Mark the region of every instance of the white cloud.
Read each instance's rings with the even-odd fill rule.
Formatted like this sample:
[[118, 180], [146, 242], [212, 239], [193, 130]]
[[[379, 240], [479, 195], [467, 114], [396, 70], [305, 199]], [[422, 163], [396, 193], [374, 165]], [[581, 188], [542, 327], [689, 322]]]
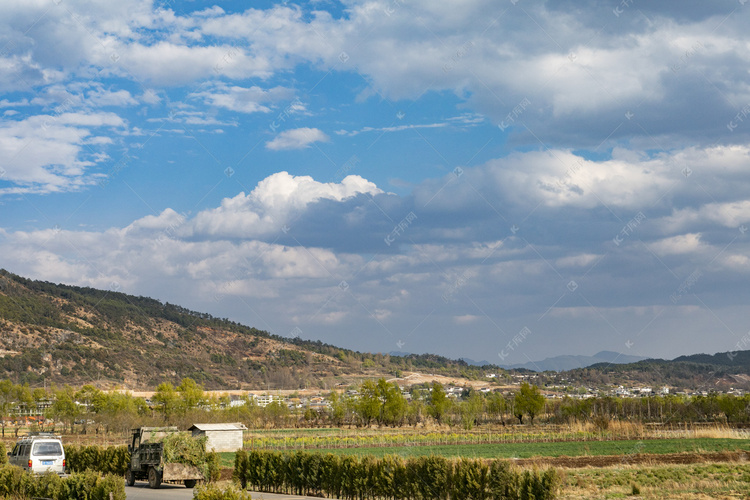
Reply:
[[[53, 9], [41, 3], [4, 4], [0, 24], [15, 42], [0, 61], [5, 67], [0, 86], [52, 84], [73, 75], [88, 77], [93, 71], [167, 85], [183, 85], [197, 80], [267, 78], [305, 63], [323, 71], [352, 71], [363, 75], [371, 87], [362, 94], [415, 99], [430, 91], [449, 91], [498, 124], [525, 98], [531, 103], [515, 121], [520, 132], [528, 127], [537, 135], [576, 137], [581, 142], [598, 144], [609, 135], [676, 141], [677, 137], [664, 135], [663, 116], [669, 112], [671, 133], [684, 127], [708, 130], [716, 136], [715, 118], [731, 119], [737, 111], [732, 103], [750, 102], [750, 89], [734, 69], [750, 63], [741, 9], [730, 11], [722, 4], [685, 18], [688, 8], [675, 12], [667, 8], [643, 7], [652, 21], [647, 25], [633, 21], [635, 16], [613, 17], [611, 9], [595, 6], [578, 9], [539, 3], [520, 9], [473, 0], [462, 3], [460, 15], [426, 0], [401, 6], [387, 0], [347, 3], [347, 16], [335, 17], [325, 11], [285, 5], [228, 14], [218, 6], [188, 13], [130, 0], [111, 5], [72, 0]], [[251, 98], [245, 102], [231, 91], [202, 96], [214, 105], [242, 112], [266, 111], [262, 102]], [[727, 99], [705, 100], [705, 75], [709, 75]], [[21, 33], [19, 26], [28, 26], [30, 18], [38, 21], [32, 33]], [[634, 112], [639, 127], [629, 127], [624, 113]], [[579, 122], [580, 127], [561, 127], [561, 120]], [[674, 94], [684, 95], [684, 100], [662, 98]], [[699, 123], [691, 117], [711, 113]], [[714, 29], [721, 20], [721, 33]]]
[[701, 233], [691, 233], [680, 235], [662, 239], [648, 245], [656, 254], [661, 256], [670, 255], [691, 254], [705, 250], [709, 246], [701, 242]]
[[86, 94], [86, 104], [93, 107], [114, 106], [121, 107], [135, 105], [139, 102], [126, 90], [120, 90], [114, 91], [98, 88]]
[[[690, 303], [692, 294], [679, 297], [685, 303], [673, 304], [669, 298], [699, 263], [702, 275], [691, 290], [708, 303], [710, 299], [702, 289], [717, 281], [736, 293], [735, 301], [747, 299], [744, 279], [735, 285], [730, 280], [747, 277], [747, 244], [732, 227], [731, 234], [720, 234], [728, 243], [711, 242], [706, 234], [690, 230], [674, 237], [655, 236], [644, 229], [638, 236], [646, 244], [612, 250], [611, 239], [619, 222], [597, 229], [599, 214], [591, 210], [579, 215], [575, 222], [576, 233], [563, 240], [548, 237], [567, 215], [555, 206], [537, 220], [529, 219], [517, 235], [510, 235], [500, 217], [474, 219], [471, 211], [485, 202], [475, 196], [474, 207], [464, 202], [452, 216], [471, 223], [479, 238], [468, 236], [448, 245], [422, 241], [423, 236], [452, 223], [448, 218], [421, 211], [408, 236], [418, 243], [403, 240], [403, 250], [385, 247], [379, 227], [371, 227], [367, 218], [354, 227], [336, 226], [321, 246], [297, 243], [296, 216], [314, 213], [324, 201], [326, 222], [337, 213], [347, 214], [383, 201], [386, 196], [373, 183], [353, 175], [338, 183], [320, 183], [311, 178], [280, 172], [261, 181], [250, 193], [224, 199], [219, 206], [190, 217], [170, 209], [137, 219], [125, 227], [96, 231], [70, 230], [0, 231], [0, 248], [4, 267], [30, 277], [107, 288], [116, 281], [125, 292], [149, 295], [204, 311], [225, 315], [285, 335], [298, 324], [308, 336], [332, 342], [330, 326], [335, 325], [345, 334], [356, 324], [356, 334], [376, 341], [373, 350], [387, 350], [406, 331], [410, 350], [446, 352], [477, 344], [471, 355], [477, 357], [490, 345], [504, 345], [523, 325], [533, 325], [536, 345], [554, 343], [562, 331], [571, 339], [584, 337], [588, 328], [597, 340], [616, 329], [639, 332], [654, 320], [693, 307], [694, 319], [674, 325], [684, 334], [699, 317], [703, 329], [714, 313], [733, 325], [735, 314], [726, 319], [724, 307], [712, 306], [710, 314]], [[339, 249], [336, 244], [357, 238], [357, 232], [374, 233], [378, 244], [357, 252]], [[454, 183], [476, 180], [469, 169]], [[432, 335], [451, 324], [454, 336]], [[568, 283], [574, 279], [579, 287], [572, 292]], [[440, 190], [440, 183], [421, 188]], [[540, 158], [530, 154], [529, 165]]]
[[681, 231], [699, 224], [703, 224], [707, 223], [716, 224], [726, 227], [738, 228], [744, 225], [750, 225], [750, 200], [741, 200], [737, 201], [724, 203], [711, 203], [695, 208], [691, 207], [682, 209], [674, 210], [672, 214], [659, 220], [660, 227], [669, 232], [676, 232]]
[[[568, 150], [552, 149], [511, 154], [506, 157], [490, 161], [480, 167], [464, 168], [460, 177], [450, 173], [445, 179], [427, 182], [415, 189], [416, 205], [454, 209], [465, 203], [473, 203], [479, 192], [498, 209], [507, 206], [528, 210], [541, 206], [551, 208], [574, 207], [588, 210], [597, 207], [624, 208], [634, 213], [672, 205], [670, 201], [678, 195], [696, 197], [708, 191], [716, 198], [730, 199], [734, 208], [724, 207], [722, 212], [726, 221], [739, 222], [744, 205], [740, 202], [750, 187], [750, 177], [740, 172], [750, 157], [750, 146], [716, 146], [708, 149], [690, 148], [652, 155], [645, 152], [614, 150], [612, 158], [598, 161], [590, 160]], [[689, 182], [684, 172], [691, 171]]]
[[270, 105], [283, 100], [288, 101], [293, 97], [293, 90], [279, 86], [266, 90], [256, 86], [248, 88], [236, 86], [229, 86], [220, 83], [215, 85], [215, 89], [193, 93], [191, 97], [199, 98], [209, 105], [243, 113], [261, 112], [266, 113], [271, 112]]
[[27, 99], [22, 99], [18, 101], [10, 101], [6, 99], [2, 99], [1, 101], [0, 99], [0, 108], [15, 107], [22, 107], [30, 105]]
[[309, 128], [306, 127], [288, 130], [279, 133], [273, 140], [266, 142], [266, 148], [274, 151], [296, 149], [302, 149], [307, 147], [316, 142], [327, 142], [331, 139], [323, 132], [316, 128]]
[[59, 115], [39, 115], [16, 121], [6, 120], [0, 124], [0, 167], [4, 172], [4, 178], [17, 185], [17, 187], [4, 188], [0, 193], [22, 193], [27, 192], [46, 193], [79, 189], [95, 182], [95, 177], [87, 173], [88, 168], [105, 157], [96, 152], [92, 152], [86, 145], [105, 144], [109, 142], [91, 135], [94, 130], [101, 127], [114, 128], [116, 132], [122, 131], [126, 124], [119, 116], [111, 113], [64, 113]]
[[348, 176], [339, 183], [320, 183], [308, 176], [293, 176], [285, 172], [278, 172], [261, 181], [253, 191], [246, 195], [241, 193], [234, 197], [224, 199], [218, 208], [197, 213], [191, 227], [195, 235], [207, 235], [236, 238], [252, 238], [271, 233], [276, 234], [282, 231], [285, 224], [291, 223], [291, 219], [305, 209], [309, 204], [322, 199], [340, 201], [362, 194], [378, 194], [383, 192], [376, 185], [358, 176]]
[[339, 130], [335, 132], [337, 135], [354, 136], [367, 132], [396, 132], [405, 130], [418, 129], [441, 128], [448, 126], [448, 122], [442, 123], [407, 125], [384, 127], [363, 127], [362, 129], [353, 131]]
[[482, 317], [475, 315], [470, 315], [466, 314], [468, 315], [454, 316], [453, 319], [454, 323], [459, 325], [472, 324], [477, 322]]

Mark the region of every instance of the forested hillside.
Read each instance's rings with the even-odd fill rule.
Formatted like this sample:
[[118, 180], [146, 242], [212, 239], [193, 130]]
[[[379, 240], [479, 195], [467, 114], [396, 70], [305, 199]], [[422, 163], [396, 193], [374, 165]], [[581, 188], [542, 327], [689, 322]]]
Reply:
[[118, 292], [33, 281], [0, 269], [0, 378], [9, 378], [18, 383], [40, 384], [44, 381], [74, 384], [98, 382], [102, 385], [121, 384], [133, 389], [154, 387], [164, 381], [178, 382], [187, 376], [210, 388], [296, 389], [306, 387], [330, 387], [350, 377], [397, 375], [405, 371], [427, 371], [449, 376], [480, 377], [484, 372], [483, 368], [433, 355], [394, 356], [354, 352], [319, 342], [285, 338], [231, 321], [145, 297], [138, 297]]

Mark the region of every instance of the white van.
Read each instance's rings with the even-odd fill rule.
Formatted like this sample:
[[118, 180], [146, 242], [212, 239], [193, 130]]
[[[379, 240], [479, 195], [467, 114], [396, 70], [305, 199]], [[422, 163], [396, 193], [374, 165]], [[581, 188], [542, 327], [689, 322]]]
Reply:
[[66, 462], [64, 448], [62, 444], [61, 438], [50, 433], [35, 433], [18, 439], [12, 451], [8, 453], [9, 463], [20, 467], [27, 471], [38, 474], [50, 471], [62, 476], [66, 475]]

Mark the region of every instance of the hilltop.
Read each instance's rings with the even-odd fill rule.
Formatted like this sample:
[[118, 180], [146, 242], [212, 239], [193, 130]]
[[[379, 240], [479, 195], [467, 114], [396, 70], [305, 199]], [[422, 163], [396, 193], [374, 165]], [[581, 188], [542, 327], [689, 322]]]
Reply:
[[737, 389], [750, 390], [750, 351], [737, 351], [712, 354], [698, 354], [678, 357], [673, 360], [655, 359], [648, 359], [632, 363], [619, 364], [601, 363], [560, 373], [561, 377], [578, 384], [595, 386], [607, 384], [638, 386], [664, 386], [701, 392], [725, 391], [731, 388]]
[[17, 383], [67, 383], [73, 385], [96, 383], [101, 386], [123, 386], [134, 390], [152, 388], [164, 381], [178, 382], [187, 376], [211, 389], [297, 389], [307, 387], [330, 388], [338, 384], [348, 384], [364, 377], [384, 377], [405, 376], [419, 371], [452, 378], [473, 379], [481, 377], [485, 369], [436, 355], [417, 355], [395, 356], [357, 352], [314, 341], [281, 337], [268, 332], [150, 298], [111, 291], [34, 281], [0, 270], [0, 379], [8, 378]]

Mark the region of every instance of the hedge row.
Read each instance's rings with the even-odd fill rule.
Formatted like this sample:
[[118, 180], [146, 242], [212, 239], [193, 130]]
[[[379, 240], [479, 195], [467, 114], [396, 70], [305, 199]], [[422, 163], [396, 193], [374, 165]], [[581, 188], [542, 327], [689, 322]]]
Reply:
[[4, 465], [0, 467], [0, 498], [28, 499], [37, 498], [46, 498], [56, 500], [109, 500], [111, 495], [113, 500], [126, 500], [123, 478], [113, 475], [109, 475], [102, 477], [96, 472], [90, 471], [74, 474], [64, 479], [55, 474], [49, 473], [38, 476], [26, 473], [20, 467]]
[[65, 445], [65, 451], [68, 469], [72, 472], [82, 472], [88, 470], [93, 470], [105, 474], [111, 474], [123, 476], [128, 469], [130, 461], [130, 454], [125, 446], [112, 446], [105, 448], [97, 446], [87, 446]]
[[395, 456], [387, 456], [381, 459], [366, 456], [359, 458], [353, 456], [299, 452], [287, 454], [272, 451], [255, 450], [248, 452], [239, 450], [235, 457], [234, 479], [244, 488], [249, 487], [261, 491], [362, 500], [388, 499], [445, 500], [547, 500], [555, 498], [559, 478], [554, 468], [542, 472], [516, 470], [505, 460], [486, 461], [470, 459], [449, 460], [438, 455], [405, 459]]
[[7, 451], [4, 443], [0, 441], [0, 466], [8, 463]]

